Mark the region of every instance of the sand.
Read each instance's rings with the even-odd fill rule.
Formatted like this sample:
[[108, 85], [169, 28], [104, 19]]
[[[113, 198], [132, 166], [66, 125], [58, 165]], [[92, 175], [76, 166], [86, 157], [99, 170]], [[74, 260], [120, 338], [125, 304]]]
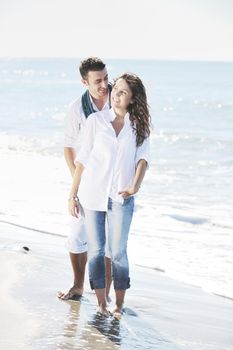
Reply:
[[[12, 349], [65, 349], [120, 349], [124, 350], [139, 349], [175, 350], [179, 349], [194, 350], [233, 350], [233, 301], [207, 293], [200, 289], [171, 279], [160, 272], [136, 266], [131, 261], [131, 287], [127, 293], [125, 306], [127, 312], [119, 323], [111, 319], [104, 321], [95, 318], [96, 307], [95, 296], [90, 290], [86, 275], [84, 299], [80, 302], [76, 301], [63, 302], [57, 299], [56, 294], [57, 290], [69, 287], [72, 277], [67, 254], [64, 248], [64, 238], [32, 231], [2, 223], [0, 227], [0, 274], [1, 282], [0, 295], [1, 299], [0, 310], [1, 319], [0, 332], [0, 348], [5, 350]], [[29, 253], [23, 253], [22, 246], [29, 246]]]
[[[1, 283], [0, 292], [0, 316], [1, 314], [0, 323], [0, 339], [1, 349], [28, 349], [33, 347], [30, 344], [37, 333], [39, 327], [39, 323], [35, 319], [31, 313], [27, 310], [23, 302], [22, 303], [23, 296], [22, 294], [17, 296], [17, 285], [22, 279], [26, 278], [26, 273], [28, 261], [30, 261], [29, 264], [33, 267], [34, 260], [32, 257], [10, 251], [6, 251], [4, 252], [0, 252], [0, 279]], [[20, 267], [24, 267], [24, 271]]]

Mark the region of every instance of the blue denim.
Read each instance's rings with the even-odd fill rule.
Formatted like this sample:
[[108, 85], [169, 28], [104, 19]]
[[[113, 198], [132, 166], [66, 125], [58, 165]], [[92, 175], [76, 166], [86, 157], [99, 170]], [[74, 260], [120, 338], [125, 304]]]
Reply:
[[92, 289], [101, 289], [106, 287], [105, 282], [105, 256], [106, 234], [105, 226], [107, 223], [108, 243], [108, 249], [112, 263], [112, 275], [115, 290], [125, 290], [130, 287], [129, 280], [129, 268], [127, 252], [127, 244], [130, 226], [132, 219], [134, 207], [134, 197], [130, 197], [124, 200], [123, 204], [114, 201], [109, 197], [108, 204], [108, 208], [107, 212], [101, 211], [95, 211], [84, 208], [85, 222], [88, 244], [88, 253], [89, 275], [90, 284]]

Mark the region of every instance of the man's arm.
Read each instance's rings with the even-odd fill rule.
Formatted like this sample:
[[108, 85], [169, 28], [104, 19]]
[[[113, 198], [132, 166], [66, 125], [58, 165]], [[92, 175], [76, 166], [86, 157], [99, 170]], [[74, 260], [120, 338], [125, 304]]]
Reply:
[[73, 179], [72, 187], [70, 192], [68, 208], [69, 212], [72, 216], [79, 217], [79, 201], [77, 195], [78, 189], [80, 184], [81, 178], [82, 173], [84, 169], [84, 167], [81, 163], [77, 162], [77, 166], [76, 166], [74, 174]]
[[69, 169], [72, 177], [74, 176], [75, 169], [76, 167], [74, 161], [76, 156], [74, 148], [70, 147], [64, 147], [64, 156]]

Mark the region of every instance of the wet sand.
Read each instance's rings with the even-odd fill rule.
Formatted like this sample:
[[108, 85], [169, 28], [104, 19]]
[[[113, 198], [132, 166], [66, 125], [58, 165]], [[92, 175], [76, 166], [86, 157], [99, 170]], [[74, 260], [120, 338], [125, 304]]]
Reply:
[[[26, 277], [28, 268], [27, 267], [29, 259], [30, 268], [32, 268], [34, 264], [34, 259], [30, 257], [26, 257], [22, 254], [18, 254], [17, 252], [7, 251], [4, 252], [0, 251], [0, 279], [1, 283], [0, 288], [0, 344], [0, 349], [27, 349], [34, 336], [37, 336], [39, 328], [39, 323], [29, 311], [27, 311], [23, 302], [23, 296], [21, 292], [18, 296], [18, 284]], [[22, 269], [24, 266], [24, 272]]]
[[[67, 349], [120, 349], [124, 350], [139, 349], [146, 349], [175, 350], [179, 349], [194, 350], [233, 350], [233, 301], [207, 293], [198, 288], [175, 281], [167, 277], [161, 272], [151, 270], [136, 266], [131, 261], [131, 287], [126, 294], [126, 312], [120, 322], [110, 318], [106, 320], [99, 319], [95, 314], [96, 307], [95, 296], [90, 290], [86, 276], [84, 299], [80, 301], [59, 301], [56, 296], [56, 291], [70, 286], [71, 274], [67, 253], [64, 248], [64, 238], [36, 232], [6, 224], [0, 223], [0, 270], [1, 286], [0, 291], [1, 303], [0, 347], [5, 350], [12, 349], [46, 349], [50, 350]], [[22, 246], [26, 246], [31, 249], [26, 253], [22, 250]]]

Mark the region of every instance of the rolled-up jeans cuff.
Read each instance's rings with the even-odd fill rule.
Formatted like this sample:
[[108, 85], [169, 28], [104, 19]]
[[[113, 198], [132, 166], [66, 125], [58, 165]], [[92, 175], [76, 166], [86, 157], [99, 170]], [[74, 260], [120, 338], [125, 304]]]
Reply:
[[90, 281], [90, 286], [92, 290], [95, 289], [102, 289], [106, 288], [105, 281], [99, 280], [91, 280], [90, 278], [89, 283]]
[[125, 280], [116, 280], [115, 278], [114, 283], [114, 289], [117, 290], [125, 290], [129, 288], [130, 288], [130, 278], [129, 278]]

